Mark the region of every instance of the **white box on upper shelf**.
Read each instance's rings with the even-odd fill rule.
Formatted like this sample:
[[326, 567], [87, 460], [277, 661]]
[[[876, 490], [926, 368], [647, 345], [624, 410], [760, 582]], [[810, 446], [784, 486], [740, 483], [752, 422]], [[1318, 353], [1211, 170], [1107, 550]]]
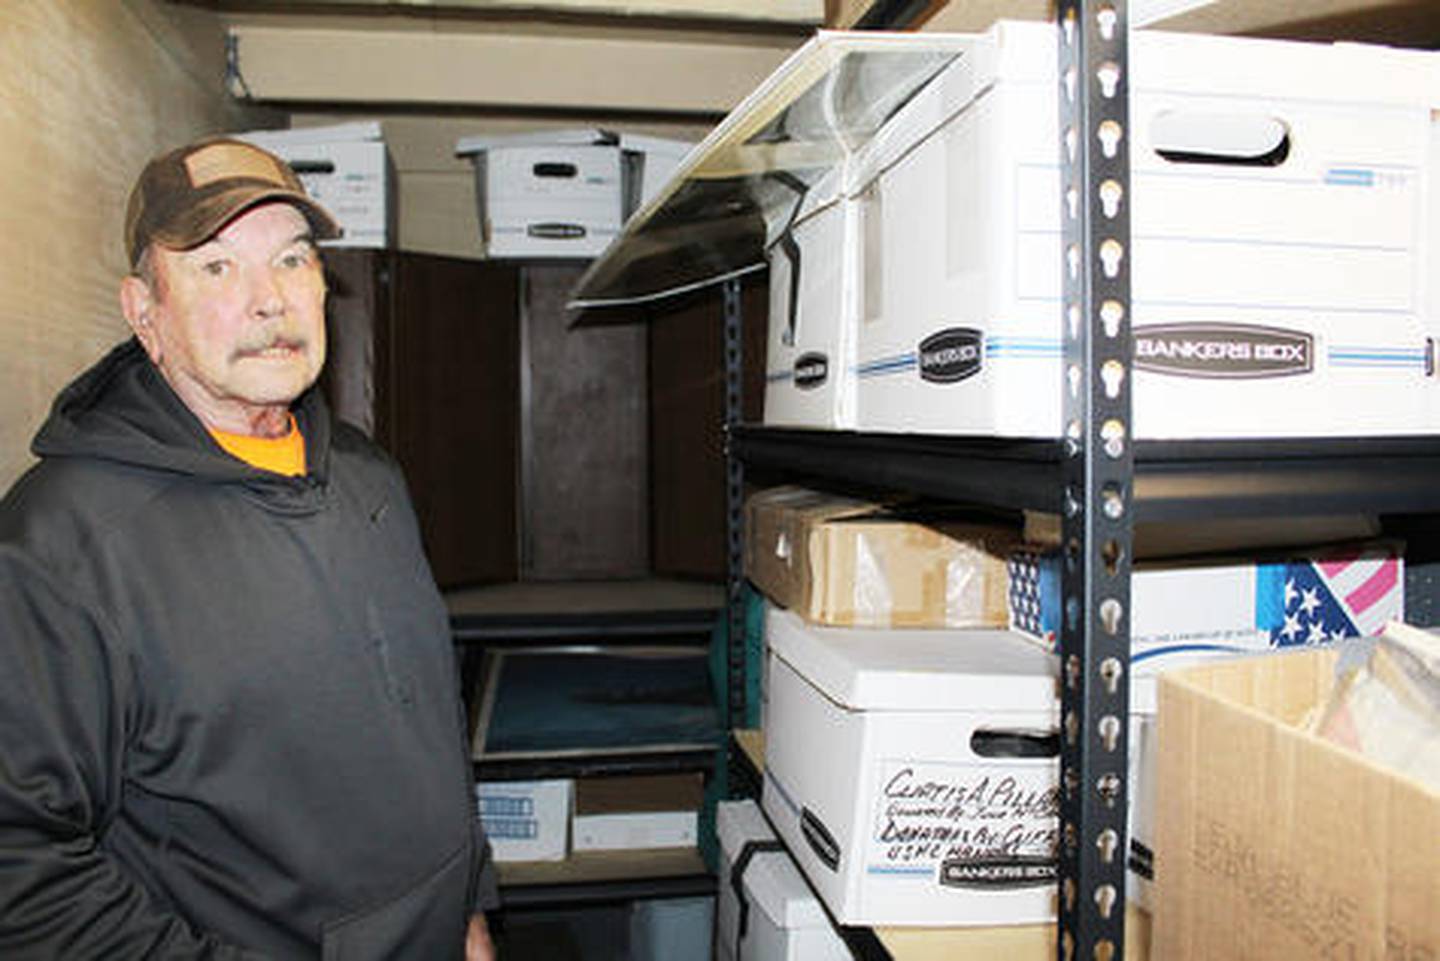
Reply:
[[349, 123], [317, 127], [250, 131], [233, 135], [271, 151], [289, 164], [309, 194], [332, 214], [344, 232], [341, 237], [320, 242], [326, 246], [380, 248], [392, 246], [395, 241], [395, 174], [379, 121], [358, 121]]
[[763, 422], [768, 425], [852, 429], [855, 424], [854, 345], [858, 330], [860, 259], [859, 206], [840, 191], [842, 168], [835, 169], [804, 193], [794, 217], [767, 250], [769, 269], [769, 302]]
[[[1155, 438], [1382, 435], [1440, 432], [1440, 386], [1435, 375], [1440, 269], [1440, 119], [1440, 55], [1370, 46], [1139, 32], [1130, 34], [1128, 143], [1133, 197], [1118, 200], [1131, 217], [1134, 437]], [[1000, 22], [906, 105], [856, 158], [845, 191], [860, 203], [861, 258], [855, 426], [860, 430], [1058, 437], [1061, 405], [1061, 261], [1055, 28], [1049, 24]]]
[[622, 153], [616, 134], [597, 129], [580, 129], [497, 136], [466, 137], [456, 143], [456, 153], [470, 158], [475, 165], [477, 198], [486, 255], [492, 257], [586, 258], [600, 253], [618, 233], [626, 215]]

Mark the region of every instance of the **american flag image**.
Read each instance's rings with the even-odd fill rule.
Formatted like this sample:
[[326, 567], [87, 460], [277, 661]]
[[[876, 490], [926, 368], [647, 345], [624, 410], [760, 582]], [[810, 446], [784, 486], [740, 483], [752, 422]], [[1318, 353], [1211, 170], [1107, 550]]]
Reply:
[[1375, 548], [1280, 565], [1267, 565], [1256, 595], [1264, 595], [1269, 616], [1264, 618], [1272, 646], [1285, 647], [1317, 644], [1348, 637], [1377, 635], [1389, 620], [1403, 619], [1403, 580], [1400, 560], [1392, 548]]

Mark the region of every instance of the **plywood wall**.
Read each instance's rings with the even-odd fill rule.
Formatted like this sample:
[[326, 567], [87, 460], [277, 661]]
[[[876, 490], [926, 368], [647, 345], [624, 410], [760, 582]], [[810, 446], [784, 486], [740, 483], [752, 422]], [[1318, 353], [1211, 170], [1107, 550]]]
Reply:
[[0, 294], [0, 491], [32, 462], [27, 448], [56, 391], [126, 334], [116, 300], [117, 283], [126, 268], [120, 237], [124, 206], [131, 182], [152, 152], [204, 133], [266, 123], [268, 115], [240, 112], [223, 91], [223, 38], [211, 14], [147, 0], [29, 0], [4, 3], [0, 21]]

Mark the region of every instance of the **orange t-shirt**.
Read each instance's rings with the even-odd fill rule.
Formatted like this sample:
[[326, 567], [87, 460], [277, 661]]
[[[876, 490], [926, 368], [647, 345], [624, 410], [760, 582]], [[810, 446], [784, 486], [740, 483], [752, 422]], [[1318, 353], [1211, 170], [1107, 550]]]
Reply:
[[292, 412], [289, 417], [289, 431], [282, 437], [270, 438], [231, 433], [210, 428], [210, 432], [220, 446], [233, 456], [257, 468], [288, 476], [300, 476], [306, 473], [306, 460], [304, 439]]

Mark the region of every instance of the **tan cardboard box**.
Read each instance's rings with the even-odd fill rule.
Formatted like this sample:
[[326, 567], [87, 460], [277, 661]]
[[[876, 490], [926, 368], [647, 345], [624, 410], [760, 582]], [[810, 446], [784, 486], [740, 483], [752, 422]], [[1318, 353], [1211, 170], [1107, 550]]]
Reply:
[[1415, 961], [1440, 957], [1440, 794], [1304, 731], [1307, 715], [1324, 702], [1334, 681], [1335, 650], [1311, 649], [1223, 662], [1162, 674], [1159, 683], [1156, 863], [1155, 957], [1193, 961], [1282, 961], [1286, 959], [1364, 961]]
[[764, 490], [750, 497], [746, 510], [746, 574], [772, 600], [814, 623], [837, 626], [898, 627], [1005, 627], [1008, 621], [1006, 558], [1020, 532], [1000, 525], [938, 521], [926, 524], [898, 516], [880, 504], [789, 486]]

